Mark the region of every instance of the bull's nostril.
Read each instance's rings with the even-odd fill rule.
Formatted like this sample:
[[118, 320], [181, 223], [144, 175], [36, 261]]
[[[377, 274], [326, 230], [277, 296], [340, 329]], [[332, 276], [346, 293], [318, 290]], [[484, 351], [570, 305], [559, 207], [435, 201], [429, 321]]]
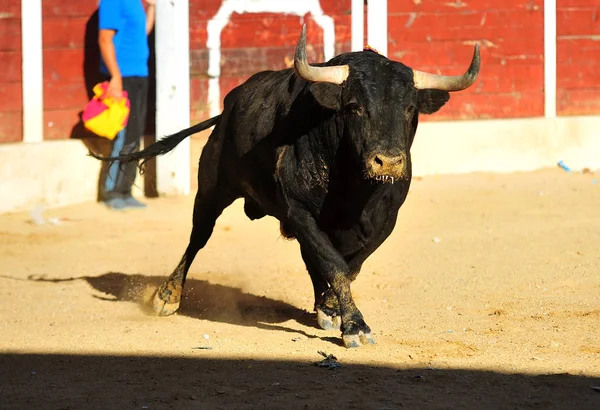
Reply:
[[376, 155], [374, 159], [375, 164], [376, 164], [381, 167], [382, 165], [383, 167], [383, 162], [381, 158], [380, 157]]

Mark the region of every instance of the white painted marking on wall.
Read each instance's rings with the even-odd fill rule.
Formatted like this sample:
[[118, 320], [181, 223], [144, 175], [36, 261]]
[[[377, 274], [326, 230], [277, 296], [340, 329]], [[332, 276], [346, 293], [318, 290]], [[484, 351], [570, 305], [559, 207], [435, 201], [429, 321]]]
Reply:
[[22, 65], [23, 142], [29, 143], [41, 142], [43, 138], [43, 66], [42, 31], [42, 7], [41, 0], [22, 0], [21, 5]]
[[556, 0], [544, 0], [544, 79], [545, 101], [545, 118], [556, 118], [556, 90], [557, 70], [556, 66], [557, 62], [556, 25]]
[[364, 0], [352, 0], [351, 11], [351, 29], [352, 31], [351, 48], [352, 51], [362, 51], [364, 47]]
[[[156, 49], [156, 133], [158, 139], [179, 131], [190, 126], [190, 74], [189, 63], [190, 59], [189, 44], [189, 0], [172, 0], [167, 2], [163, 1], [156, 1], [156, 12], [155, 41]], [[187, 196], [190, 192], [190, 138], [183, 140], [172, 152], [156, 158], [157, 174], [157, 189], [160, 194], [175, 195], [182, 194]]]
[[207, 47], [209, 51], [208, 62], [209, 87], [208, 92], [208, 102], [211, 117], [219, 114], [221, 110], [221, 102], [219, 80], [221, 69], [221, 32], [229, 22], [232, 13], [267, 13], [290, 14], [300, 16], [311, 14], [315, 21], [323, 31], [324, 55], [326, 61], [334, 57], [335, 49], [335, 30], [333, 18], [324, 14], [320, 4], [319, 0], [303, 0], [299, 1], [283, 0], [223, 0], [220, 8], [215, 16], [207, 24]]
[[382, 55], [387, 56], [388, 52], [388, 35], [387, 26], [388, 28], [387, 20], [388, 16], [387, 9], [387, 0], [368, 0], [367, 17], [367, 23], [368, 45], [375, 48]]

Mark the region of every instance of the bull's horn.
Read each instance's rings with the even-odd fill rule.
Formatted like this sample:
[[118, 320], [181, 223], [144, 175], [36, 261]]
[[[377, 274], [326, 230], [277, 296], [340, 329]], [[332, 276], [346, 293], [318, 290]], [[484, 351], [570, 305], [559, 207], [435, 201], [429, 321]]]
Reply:
[[320, 82], [325, 82], [337, 84], [342, 84], [347, 78], [349, 74], [349, 66], [347, 65], [320, 67], [310, 66], [307, 61], [306, 52], [306, 23], [303, 26], [301, 35], [296, 48], [294, 59], [294, 65], [297, 75], [307, 81]]
[[471, 86], [478, 76], [480, 68], [480, 60], [479, 45], [476, 43], [472, 60], [468, 69], [462, 76], [446, 76], [433, 74], [415, 70], [413, 70], [413, 79], [415, 88], [420, 89], [435, 89], [449, 91], [461, 91]]

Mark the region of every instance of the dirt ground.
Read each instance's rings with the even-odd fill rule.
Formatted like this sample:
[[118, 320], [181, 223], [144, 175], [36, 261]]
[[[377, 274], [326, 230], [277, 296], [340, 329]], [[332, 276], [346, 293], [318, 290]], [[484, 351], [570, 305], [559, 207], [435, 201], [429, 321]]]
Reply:
[[[45, 217], [61, 218], [62, 225], [34, 225], [27, 213], [0, 216], [0, 409], [67, 408], [155, 409], [182, 408], [416, 409], [481, 408], [600, 409], [600, 370], [600, 184], [594, 183], [595, 175], [569, 174], [557, 168], [533, 173], [504, 175], [480, 174], [416, 178], [393, 235], [366, 263], [353, 288], [355, 299], [376, 337], [377, 345], [345, 350], [338, 332], [318, 330], [312, 308], [312, 287], [295, 242], [281, 238], [276, 220], [269, 218], [251, 222], [244, 215], [241, 201], [235, 202], [219, 219], [212, 238], [192, 265], [180, 313], [170, 317], [156, 317], [148, 312], [146, 303], [155, 288], [172, 272], [188, 242], [193, 197], [150, 199], [148, 210], [113, 213], [95, 202], [46, 211]], [[322, 358], [319, 353], [333, 354], [342, 367], [331, 369], [315, 366]]]

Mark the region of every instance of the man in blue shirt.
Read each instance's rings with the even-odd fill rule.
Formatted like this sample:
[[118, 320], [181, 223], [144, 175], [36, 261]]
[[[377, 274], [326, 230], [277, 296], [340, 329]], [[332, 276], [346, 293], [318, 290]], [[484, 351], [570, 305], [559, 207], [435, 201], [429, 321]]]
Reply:
[[[148, 80], [148, 65], [149, 51], [148, 36], [154, 25], [156, 0], [101, 0], [99, 4], [99, 45], [101, 56], [100, 72], [110, 78], [108, 91], [109, 95], [119, 99], [125, 90], [130, 101], [130, 113], [127, 126], [114, 138], [111, 156], [125, 155], [139, 150], [140, 140], [143, 135], [147, 108]], [[118, 160], [110, 166], [105, 183], [103, 199], [107, 206], [112, 209], [141, 208], [147, 206], [134, 198], [131, 192], [136, 175], [136, 163], [121, 164]]]

